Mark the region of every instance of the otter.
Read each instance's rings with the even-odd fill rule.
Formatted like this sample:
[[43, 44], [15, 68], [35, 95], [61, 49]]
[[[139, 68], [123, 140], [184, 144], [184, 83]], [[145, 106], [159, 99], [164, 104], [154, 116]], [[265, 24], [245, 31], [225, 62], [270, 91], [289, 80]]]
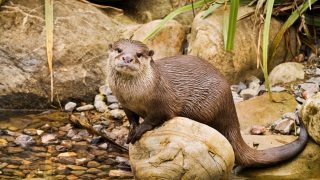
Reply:
[[[170, 119], [176, 116], [186, 117], [209, 126], [217, 130], [226, 137], [232, 146], [235, 153], [236, 164], [242, 167], [252, 167], [273, 165], [290, 159], [299, 154], [304, 148], [308, 139], [308, 134], [300, 119], [301, 131], [298, 139], [286, 145], [265, 150], [256, 150], [249, 147], [244, 141], [240, 132], [240, 127], [230, 87], [228, 83], [223, 76], [214, 66], [198, 57], [189, 55], [181, 55], [160, 59], [155, 62], [151, 56], [155, 53], [141, 42], [133, 40], [122, 39], [110, 45], [110, 49], [108, 63], [108, 82], [111, 89], [119, 101], [122, 105], [130, 123], [130, 129], [126, 143], [135, 143], [145, 132], [150, 130]], [[140, 117], [145, 120], [139, 124]]]

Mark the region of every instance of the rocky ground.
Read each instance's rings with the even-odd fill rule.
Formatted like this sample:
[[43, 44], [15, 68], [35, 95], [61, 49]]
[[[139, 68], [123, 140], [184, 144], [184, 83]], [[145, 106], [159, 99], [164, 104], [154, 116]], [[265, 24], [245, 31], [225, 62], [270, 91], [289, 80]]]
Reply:
[[[129, 146], [125, 143], [126, 135], [128, 134], [129, 124], [120, 104], [107, 86], [103, 86], [99, 88], [99, 93], [92, 104], [78, 104], [71, 102], [67, 103], [64, 108], [67, 113], [63, 112], [46, 112], [36, 115], [31, 115], [17, 116], [13, 114], [1, 117], [0, 126], [0, 178], [5, 179], [28, 178], [42, 178], [51, 177], [55, 179], [84, 179], [133, 178], [126, 150]], [[270, 124], [260, 125], [252, 124], [248, 130], [248, 134], [256, 135], [275, 134], [293, 134], [297, 135], [299, 132], [297, 116], [302, 103], [311, 96], [319, 91], [320, 77], [320, 69], [316, 66], [305, 66], [302, 70], [305, 75], [305, 80], [296, 78], [296, 83], [287, 83], [273, 86], [272, 91], [277, 92], [286, 91], [294, 94], [298, 104], [295, 112], [284, 112], [282, 117]], [[264, 86], [259, 79], [255, 77], [251, 77], [246, 82], [241, 82], [237, 85], [232, 85], [231, 88], [236, 103], [250, 99], [266, 92]], [[283, 68], [287, 68], [286, 64], [282, 64]], [[299, 74], [297, 68], [294, 74]], [[274, 77], [283, 77], [279, 74]]]

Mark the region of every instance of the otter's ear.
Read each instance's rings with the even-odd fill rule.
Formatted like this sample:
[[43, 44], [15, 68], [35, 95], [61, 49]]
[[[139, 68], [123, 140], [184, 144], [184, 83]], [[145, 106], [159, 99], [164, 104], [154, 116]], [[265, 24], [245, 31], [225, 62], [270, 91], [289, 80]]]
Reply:
[[148, 53], [149, 56], [153, 56], [154, 55], [154, 51], [152, 50], [151, 49]]
[[111, 44], [109, 44], [109, 50], [112, 50], [113, 49], [113, 45]]

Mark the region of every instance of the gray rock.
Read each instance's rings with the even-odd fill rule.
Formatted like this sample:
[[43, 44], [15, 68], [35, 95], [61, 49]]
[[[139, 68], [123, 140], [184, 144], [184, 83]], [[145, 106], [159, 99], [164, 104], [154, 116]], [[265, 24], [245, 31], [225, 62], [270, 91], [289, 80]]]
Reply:
[[67, 137], [71, 138], [77, 134], [77, 131], [73, 129], [70, 129], [67, 134]]
[[76, 103], [72, 102], [67, 102], [69, 103], [65, 104], [65, 108], [64, 106], [65, 111], [70, 112], [72, 112], [77, 105]]
[[74, 141], [79, 141], [83, 140], [83, 137], [81, 135], [77, 134], [75, 135], [70, 139]]
[[122, 110], [116, 109], [112, 110], [108, 113], [110, 113], [110, 117], [115, 119], [119, 119], [120, 120], [124, 118], [125, 114], [126, 113]]
[[61, 145], [67, 148], [67, 149], [71, 149], [72, 147], [72, 141], [70, 140], [62, 140], [61, 143]]
[[69, 122], [68, 124], [59, 128], [60, 131], [68, 132], [72, 127], [72, 126]]
[[274, 92], [281, 92], [286, 91], [286, 88], [279, 86], [273, 86], [275, 87], [271, 87], [271, 91]]
[[94, 106], [90, 104], [86, 104], [88, 105], [81, 106], [75, 109], [78, 111], [86, 111], [94, 109]]
[[274, 68], [269, 75], [270, 85], [273, 86], [277, 84], [287, 83], [295, 81], [299, 79], [304, 79], [305, 72], [304, 71], [304, 67], [302, 64], [294, 62], [287, 62], [279, 65]]
[[314, 93], [319, 91], [319, 84], [315, 83], [302, 83], [304, 84], [300, 84], [300, 86], [303, 90], [307, 91], [314, 92]]
[[57, 135], [55, 134], [46, 134], [41, 137], [41, 142], [44, 144], [54, 144], [58, 143]]
[[30, 136], [28, 135], [21, 135], [17, 137], [14, 142], [19, 145], [23, 147], [26, 147], [35, 143], [34, 139]]
[[281, 133], [282, 134], [286, 134], [284, 135], [290, 134], [290, 133], [294, 126], [295, 121], [291, 119], [287, 118], [285, 119], [283, 119], [279, 121], [275, 122], [274, 130], [277, 132]]
[[105, 102], [104, 101], [104, 96], [101, 94], [99, 94], [95, 96], [94, 106], [98, 112], [102, 112], [102, 113], [106, 111], [108, 108]]
[[118, 103], [118, 102], [117, 98], [113, 95], [108, 95], [106, 96], [107, 98], [107, 102], [110, 104], [114, 103]]
[[112, 110], [115, 109], [119, 109], [119, 104], [117, 103], [113, 103], [109, 105], [108, 108]]
[[108, 148], [108, 144], [106, 143], [101, 143], [103, 144], [99, 144], [98, 147], [102, 149], [107, 150]]
[[258, 89], [245, 89], [240, 92], [241, 97], [245, 100], [247, 100], [254, 97], [258, 94]]
[[99, 132], [103, 127], [102, 125], [98, 124], [99, 125], [95, 125], [91, 126], [94, 127], [92, 128]]
[[112, 93], [111, 89], [107, 86], [109, 85], [104, 85], [99, 88], [99, 93], [103, 95], [107, 95], [105, 96], [110, 95], [112, 94]]

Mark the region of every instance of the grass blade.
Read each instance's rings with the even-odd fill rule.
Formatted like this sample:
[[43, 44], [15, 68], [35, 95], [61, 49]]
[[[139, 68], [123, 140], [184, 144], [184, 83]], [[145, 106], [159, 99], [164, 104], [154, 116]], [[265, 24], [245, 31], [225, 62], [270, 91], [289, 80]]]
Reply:
[[46, 42], [47, 58], [48, 66], [50, 74], [50, 83], [51, 91], [50, 101], [53, 102], [53, 70], [52, 66], [53, 48], [53, 0], [45, 0], [45, 15], [46, 33]]
[[226, 48], [227, 51], [231, 51], [233, 49], [234, 43], [234, 39], [236, 28], [237, 19], [239, 4], [239, 0], [232, 0], [231, 2], [230, 13], [229, 18], [227, 39]]
[[228, 11], [224, 11], [223, 18], [223, 32], [224, 46], [225, 50], [227, 48], [226, 45], [227, 45], [228, 29], [229, 15]]
[[271, 57], [268, 63], [268, 64], [272, 64], [271, 63], [275, 55], [277, 49], [281, 41], [284, 34], [292, 25], [299, 17], [300, 15], [300, 13], [302, 13], [311, 5], [317, 1], [318, 0], [310, 0], [310, 2], [306, 2], [303, 4], [297, 9], [293, 12], [292, 13], [287, 20], [280, 29], [276, 36], [275, 37], [272, 43], [271, 48]]
[[270, 100], [272, 100], [271, 88], [270, 87], [268, 73], [268, 57], [269, 39], [269, 34], [270, 30], [271, 18], [273, 8], [274, 0], [268, 0], [266, 5], [267, 5], [266, 17], [265, 18], [263, 29], [263, 40], [262, 42], [263, 64], [262, 68], [265, 80], [265, 87], [267, 88]]
[[181, 7], [177, 8], [177, 9], [170, 13], [155, 27], [149, 32], [143, 40], [143, 42], [144, 42], [149, 39], [155, 36], [164, 26], [167, 22], [171, 20], [176, 16], [182, 13], [192, 10], [193, 8], [195, 9], [201, 7], [207, 3], [213, 2], [213, 0], [200, 0], [196, 2], [192, 4], [191, 4]]
[[204, 19], [205, 18], [214, 12], [215, 10], [223, 5], [223, 2], [216, 2], [210, 6], [203, 14], [201, 17]]

